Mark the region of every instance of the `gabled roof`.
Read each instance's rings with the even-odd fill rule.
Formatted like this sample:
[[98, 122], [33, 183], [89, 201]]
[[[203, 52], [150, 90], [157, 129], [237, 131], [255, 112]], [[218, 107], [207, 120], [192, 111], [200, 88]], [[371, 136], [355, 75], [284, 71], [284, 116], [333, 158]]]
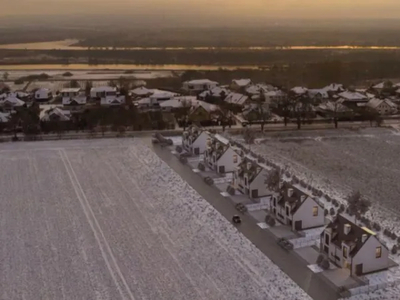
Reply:
[[250, 83], [251, 85], [251, 79], [236, 79], [232, 80], [232, 83], [235, 84], [240, 87], [245, 87], [249, 85]]
[[295, 87], [291, 89], [291, 91], [297, 94], [303, 94], [307, 93], [308, 89], [304, 87]]
[[346, 100], [347, 101], [358, 101], [363, 100], [363, 101], [367, 100], [367, 96], [364, 95], [358, 92], [354, 92], [346, 91], [345, 92], [339, 93], [338, 96]]
[[379, 83], [373, 86], [374, 89], [383, 89], [385, 86], [385, 82], [380, 82], [382, 83]]
[[249, 98], [248, 96], [238, 93], [230, 93], [225, 99], [226, 102], [231, 103], [237, 105], [241, 105], [245, 104], [245, 103]]
[[108, 86], [100, 86], [96, 87], [92, 87], [90, 92], [116, 92], [117, 90], [117, 88], [116, 87]]
[[76, 93], [80, 91], [82, 89], [80, 88], [65, 88], [61, 90], [61, 93]]
[[56, 108], [52, 108], [44, 112], [44, 114], [41, 119], [43, 121], [50, 121], [52, 116], [53, 115], [57, 115], [60, 119], [60, 121], [69, 121], [71, 116], [71, 112], [67, 110], [64, 110], [58, 107], [54, 107]]
[[153, 90], [148, 89], [145, 87], [141, 86], [141, 87], [136, 88], [130, 91], [130, 93], [135, 95], [138, 96], [143, 96], [150, 95], [154, 93]]
[[1, 104], [3, 105], [8, 103], [10, 105], [14, 107], [24, 106], [25, 102], [21, 100], [14, 96], [9, 96], [3, 100], [0, 101], [0, 105]]
[[[291, 209], [291, 213], [294, 214], [304, 202], [307, 198], [311, 198], [311, 197], [299, 189], [295, 187], [291, 184], [287, 182], [283, 182], [278, 199], [278, 204], [283, 207], [284, 207], [288, 204], [289, 205]], [[294, 190], [291, 196], [289, 196], [289, 189], [290, 189]], [[302, 200], [302, 196], [304, 196], [304, 199]]]
[[251, 183], [263, 170], [263, 168], [259, 165], [255, 159], [252, 159], [247, 156], [244, 156], [241, 162], [238, 166], [239, 169], [238, 174], [239, 177], [243, 177], [246, 173], [248, 177], [248, 182]]
[[352, 110], [346, 106], [338, 102], [328, 101], [324, 103], [319, 104], [317, 108], [319, 111], [334, 112], [351, 112]]
[[[350, 248], [350, 255], [354, 256], [362, 247], [365, 242], [367, 241], [370, 236], [375, 235], [375, 233], [367, 228], [358, 226], [348, 219], [341, 215], [338, 215], [333, 221], [328, 224], [326, 228], [331, 230], [331, 240], [336, 246], [341, 247], [342, 243], [347, 244]], [[345, 234], [345, 227], [347, 223], [350, 227], [350, 230], [348, 234]], [[364, 242], [362, 240], [362, 236], [365, 234], [367, 238], [366, 238]]]
[[225, 95], [228, 95], [230, 91], [227, 89], [223, 87], [222, 87], [217, 86], [209, 90], [206, 90], [199, 94], [199, 97], [204, 98], [208, 95], [214, 96], [215, 97], [219, 97], [224, 91]]
[[322, 89], [327, 92], [329, 91], [334, 92], [342, 91], [344, 89], [342, 84], [339, 84], [333, 83], [323, 88]]
[[273, 90], [275, 91], [270, 91], [266, 93], [265, 92], [265, 96], [274, 97], [281, 97], [286, 96], [286, 93], [281, 90]]
[[323, 98], [329, 98], [329, 96], [327, 91], [323, 89], [309, 89], [308, 92], [309, 96], [314, 97], [318, 95], [319, 95]]
[[384, 103], [393, 109], [397, 109], [397, 105], [390, 100], [388, 99], [382, 99], [374, 98], [370, 100], [366, 105], [371, 108], [375, 109], [379, 106]]
[[198, 79], [194, 80], [186, 81], [183, 83], [193, 85], [197, 85], [214, 84], [218, 84], [218, 82], [212, 81], [208, 79]]

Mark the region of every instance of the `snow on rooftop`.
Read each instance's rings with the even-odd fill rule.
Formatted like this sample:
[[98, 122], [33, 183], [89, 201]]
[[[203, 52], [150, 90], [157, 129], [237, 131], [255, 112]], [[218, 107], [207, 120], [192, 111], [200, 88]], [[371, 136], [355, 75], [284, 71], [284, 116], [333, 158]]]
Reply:
[[195, 85], [212, 84], [218, 84], [218, 82], [212, 81], [208, 79], [197, 79], [193, 80], [187, 81], [185, 82], [186, 84]]
[[91, 88], [91, 92], [114, 92], [118, 89], [116, 87], [108, 86], [96, 86]]
[[343, 92], [338, 94], [338, 95], [346, 100], [350, 101], [355, 100], [364, 100], [368, 97], [358, 92], [345, 91]]
[[294, 87], [290, 90], [297, 94], [303, 94], [307, 93], [308, 89], [305, 87]]
[[229, 140], [221, 135], [219, 134], [215, 134], [214, 137], [216, 139], [222, 143], [226, 145], [230, 144], [229, 143]]
[[61, 93], [76, 93], [80, 91], [82, 89], [80, 88], [65, 88], [61, 90]]
[[153, 93], [153, 90], [147, 89], [148, 88], [141, 86], [143, 87], [139, 87], [134, 89], [129, 92], [138, 96], [149, 95]]
[[226, 102], [238, 105], [242, 105], [250, 98], [247, 96], [239, 93], [235, 93], [231, 92], [233, 93], [229, 93], [227, 97], [226, 97], [224, 101], [226, 101]]
[[236, 79], [232, 80], [232, 83], [235, 84], [240, 87], [245, 87], [251, 84], [251, 79]]

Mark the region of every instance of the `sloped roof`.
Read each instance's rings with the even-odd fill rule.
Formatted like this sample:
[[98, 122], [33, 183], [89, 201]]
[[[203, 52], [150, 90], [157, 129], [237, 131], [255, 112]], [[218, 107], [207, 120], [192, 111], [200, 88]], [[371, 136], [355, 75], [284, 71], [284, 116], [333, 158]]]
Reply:
[[337, 92], [343, 90], [343, 84], [339, 84], [333, 83], [323, 88], [322, 89], [327, 92], [329, 91], [333, 92]]
[[297, 94], [305, 94], [308, 90], [307, 88], [303, 87], [294, 87], [290, 90]]
[[[280, 190], [278, 204], [284, 207], [288, 204], [290, 206], [292, 214], [296, 212], [306, 199], [310, 197], [310, 196], [305, 193], [291, 184], [287, 182], [283, 182], [282, 188]], [[289, 192], [288, 194], [289, 189], [293, 189], [293, 192], [291, 196], [289, 196]], [[300, 198], [305, 195], [304, 200]]]
[[384, 103], [391, 107], [392, 108], [397, 108], [397, 105], [390, 100], [388, 99], [383, 99], [373, 98], [366, 104], [369, 108], [370, 107], [374, 109], [376, 108], [383, 103]]
[[317, 107], [319, 111], [342, 112], [348, 112], [352, 111], [351, 109], [339, 102], [328, 101], [324, 103], [322, 103]]
[[249, 183], [251, 183], [257, 176], [259, 174], [263, 171], [263, 168], [257, 163], [256, 159], [252, 159], [247, 156], [244, 156], [241, 162], [238, 167], [239, 167], [239, 170], [238, 175], [241, 177], [245, 175], [243, 174], [247, 174]]
[[43, 116], [41, 118], [42, 121], [50, 121], [52, 115], [54, 114], [60, 117], [60, 120], [65, 121], [69, 121], [71, 116], [71, 112], [67, 110], [64, 110], [58, 107], [54, 107], [56, 108], [52, 108], [44, 112]]
[[251, 84], [251, 79], [235, 79], [231, 81], [233, 82], [231, 83], [233, 83], [240, 87], [245, 87], [250, 84]]
[[382, 83], [379, 83], [373, 86], [374, 89], [383, 89], [385, 85], [385, 82], [380, 82]]
[[328, 92], [326, 90], [322, 89], [309, 89], [308, 92], [309, 95], [313, 97], [314, 96], [318, 95], [319, 93], [322, 97], [323, 98], [329, 98]]
[[337, 94], [341, 97], [348, 101], [351, 101], [366, 100], [367, 98], [368, 97], [358, 92], [356, 92], [344, 91], [344, 92]]
[[25, 102], [21, 100], [14, 96], [9, 96], [7, 97], [3, 100], [0, 101], [0, 103], [4, 105], [4, 104], [8, 102], [9, 103], [13, 106], [19, 107], [17, 106], [22, 106], [26, 103]]
[[227, 89], [223, 87], [222, 87], [217, 86], [209, 90], [206, 90], [199, 94], [199, 97], [205, 98], [208, 94], [209, 95], [216, 97], [219, 97], [223, 91], [226, 94], [224, 95], [228, 95], [230, 91]]
[[238, 93], [230, 93], [225, 99], [226, 102], [238, 105], [243, 105], [249, 98], [248, 96]]
[[117, 90], [117, 88], [116, 87], [108, 86], [96, 86], [98, 87], [93, 87], [91, 88], [91, 92], [116, 92]]
[[69, 93], [73, 92], [71, 93], [76, 93], [80, 91], [82, 89], [80, 88], [65, 88], [61, 90], [61, 93]]
[[[331, 240], [336, 246], [341, 247], [341, 244], [344, 243], [350, 247], [350, 254], [353, 256], [361, 249], [363, 245], [373, 233], [373, 232], [357, 225], [343, 216], [339, 214], [334, 220], [327, 225], [326, 229], [331, 229]], [[350, 230], [347, 235], [344, 230], [346, 224], [350, 225]], [[364, 234], [368, 236], [363, 243], [362, 241], [362, 237]]]
[[145, 87], [141, 86], [141, 87], [136, 88], [130, 91], [130, 93], [135, 95], [138, 96], [142, 96], [149, 95], [153, 94], [153, 90], [148, 89]]
[[212, 84], [218, 84], [218, 82], [209, 80], [210, 79], [195, 79], [197, 80], [192, 80], [184, 82], [184, 83], [189, 84], [195, 85]]

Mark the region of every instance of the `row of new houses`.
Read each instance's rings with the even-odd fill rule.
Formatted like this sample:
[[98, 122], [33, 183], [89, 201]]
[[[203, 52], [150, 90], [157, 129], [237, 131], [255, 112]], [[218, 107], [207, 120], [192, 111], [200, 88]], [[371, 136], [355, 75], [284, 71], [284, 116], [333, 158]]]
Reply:
[[[318, 227], [325, 225], [325, 218], [324, 209], [315, 198], [289, 183], [281, 181], [277, 192], [271, 192], [267, 187], [265, 181], [271, 170], [269, 166], [261, 163], [255, 158], [244, 154], [242, 150], [231, 145], [229, 140], [217, 134], [212, 134], [195, 126], [191, 126], [188, 130], [183, 133], [182, 146], [184, 150], [195, 155], [203, 155], [205, 165], [210, 169], [220, 173], [233, 173], [231, 186], [237, 191], [254, 199], [269, 196], [272, 214], [283, 224], [288, 226], [294, 231], [298, 231]], [[349, 269], [353, 275], [360, 275], [389, 268], [389, 249], [378, 240], [376, 234], [367, 228], [359, 226], [339, 214], [325, 228], [320, 237], [320, 250], [328, 256], [331, 261], [340, 267]]]

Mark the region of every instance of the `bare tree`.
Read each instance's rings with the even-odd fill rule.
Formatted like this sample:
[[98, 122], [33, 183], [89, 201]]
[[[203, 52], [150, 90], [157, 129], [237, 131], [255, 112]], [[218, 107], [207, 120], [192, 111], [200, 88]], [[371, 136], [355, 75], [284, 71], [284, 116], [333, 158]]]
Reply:
[[267, 186], [267, 188], [271, 190], [276, 192], [279, 188], [279, 184], [281, 180], [281, 177], [278, 169], [274, 168], [266, 175], [265, 183]]
[[243, 135], [245, 143], [249, 145], [249, 151], [252, 143], [253, 145], [255, 140], [256, 134], [255, 136], [255, 131], [249, 128], [246, 128], [243, 133]]
[[355, 215], [355, 221], [363, 215], [368, 211], [371, 205], [371, 202], [363, 197], [359, 191], [353, 191], [346, 199], [348, 203], [348, 207], [349, 213], [351, 213]]

